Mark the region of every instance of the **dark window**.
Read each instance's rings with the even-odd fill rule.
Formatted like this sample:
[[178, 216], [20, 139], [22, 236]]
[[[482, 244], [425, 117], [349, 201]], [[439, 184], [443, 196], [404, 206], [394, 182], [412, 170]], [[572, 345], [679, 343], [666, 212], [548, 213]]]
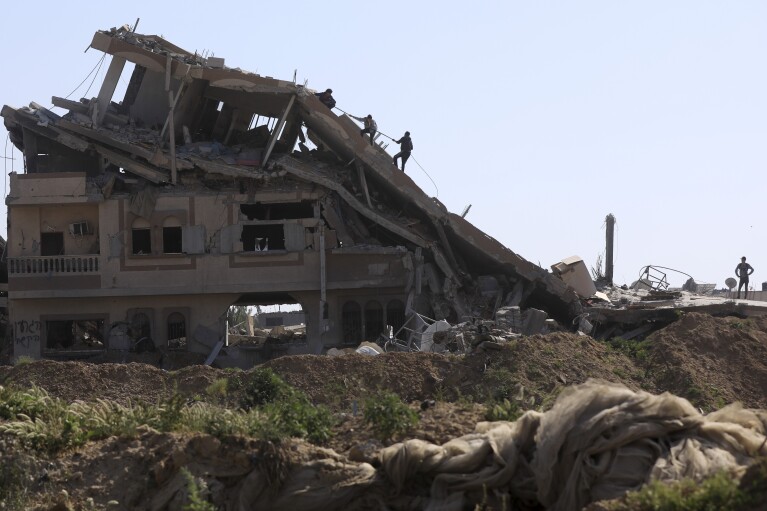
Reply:
[[182, 227], [163, 227], [163, 253], [168, 254], [178, 254], [182, 253]]
[[95, 350], [104, 349], [104, 319], [84, 319], [82, 320], [68, 320], [46, 321], [46, 343], [45, 345], [47, 350]]
[[241, 204], [240, 209], [241, 213], [246, 216], [249, 220], [276, 220], [293, 219], [314, 218], [314, 201], [302, 201], [295, 203], [274, 203], [266, 204], [262, 203], [248, 204]]
[[41, 256], [49, 256], [64, 255], [64, 240], [63, 233], [57, 232], [48, 232], [46, 233], [41, 233], [41, 241], [40, 246]]
[[183, 350], [187, 348], [186, 329], [186, 321], [184, 315], [180, 313], [174, 312], [168, 316], [167, 323], [167, 336], [168, 348], [174, 350]]
[[394, 299], [388, 302], [386, 312], [386, 319], [387, 325], [393, 326], [393, 333], [397, 333], [404, 324], [405, 322], [405, 307], [402, 301]]
[[366, 304], [364, 313], [365, 319], [365, 340], [370, 341], [376, 341], [381, 333], [384, 331], [383, 314], [383, 309], [380, 303], [372, 301]]
[[134, 228], [132, 231], [132, 253], [136, 255], [141, 254], [151, 254], [151, 232], [149, 228]]
[[284, 229], [282, 224], [275, 224], [273, 225], [249, 225], [243, 226], [241, 240], [243, 244], [243, 250], [247, 252], [256, 251], [285, 250]]
[[144, 337], [151, 338], [151, 324], [148, 316], [144, 313], [138, 313], [133, 316], [131, 323], [131, 334], [134, 340], [137, 341]]
[[342, 308], [342, 320], [343, 342], [346, 343], [359, 343], [362, 339], [362, 328], [361, 307], [357, 302], [351, 301], [345, 303]]

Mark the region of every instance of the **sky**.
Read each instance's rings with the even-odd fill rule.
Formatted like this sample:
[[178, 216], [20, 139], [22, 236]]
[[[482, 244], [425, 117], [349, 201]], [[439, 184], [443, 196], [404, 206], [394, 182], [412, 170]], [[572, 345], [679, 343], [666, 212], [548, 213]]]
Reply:
[[[759, 289], [767, 277], [767, 217], [764, 213], [767, 158], [767, 5], [763, 0], [521, 1], [391, 1], [376, 4], [357, 1], [305, 2], [220, 1], [204, 3], [33, 1], [6, 4], [0, 39], [4, 52], [0, 102], [17, 108], [34, 101], [50, 107], [50, 96], [65, 96], [84, 83], [70, 98], [84, 97], [94, 75], [82, 82], [104, 54], [87, 48], [96, 30], [138, 22], [138, 33], [159, 34], [182, 48], [226, 58], [226, 65], [285, 80], [294, 78], [314, 89], [332, 88], [340, 109], [358, 116], [372, 114], [384, 134], [396, 138], [410, 130], [415, 148], [406, 171], [427, 194], [437, 197], [451, 211], [460, 213], [471, 203], [467, 219], [518, 254], [545, 268], [566, 257], [579, 254], [590, 268], [604, 251], [606, 214], [616, 216], [615, 283], [631, 283], [648, 263], [673, 268], [722, 287], [743, 255], [755, 269], [750, 282]], [[23, 160], [0, 128], [5, 150], [3, 163], [6, 176], [12, 169], [23, 173]], [[86, 97], [95, 97], [107, 66], [103, 66]], [[681, 285], [687, 277], [669, 274], [671, 285]]]

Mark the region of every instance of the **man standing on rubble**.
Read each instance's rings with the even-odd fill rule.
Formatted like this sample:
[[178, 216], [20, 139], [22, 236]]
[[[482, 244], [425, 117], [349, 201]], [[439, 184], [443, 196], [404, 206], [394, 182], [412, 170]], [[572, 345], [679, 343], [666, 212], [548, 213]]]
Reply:
[[355, 119], [364, 123], [364, 129], [360, 130], [361, 137], [366, 133], [368, 133], [370, 137], [370, 142], [372, 146], [374, 144], [374, 140], [377, 130], [377, 124], [370, 113], [364, 118], [357, 117], [355, 116], [351, 116]]
[[749, 281], [749, 277], [754, 271], [750, 264], [746, 263], [746, 258], [747, 257], [743, 256], [740, 263], [736, 266], [735, 273], [738, 278], [739, 276], [739, 282], [737, 296], [738, 300], [740, 297], [740, 292], [741, 288], [745, 286], [745, 294], [744, 298], [747, 299]]
[[402, 159], [402, 171], [405, 172], [405, 166], [406, 162], [409, 158], [413, 149], [413, 145], [412, 141], [410, 137], [410, 132], [406, 131], [403, 137], [398, 140], [394, 140], [394, 142], [400, 144], [400, 152], [396, 154], [393, 158], [394, 163], [397, 167], [397, 159], [401, 157]]
[[331, 110], [336, 106], [336, 102], [332, 95], [333, 91], [329, 87], [325, 92], [319, 93], [315, 93], [316, 96], [318, 96], [319, 100]]

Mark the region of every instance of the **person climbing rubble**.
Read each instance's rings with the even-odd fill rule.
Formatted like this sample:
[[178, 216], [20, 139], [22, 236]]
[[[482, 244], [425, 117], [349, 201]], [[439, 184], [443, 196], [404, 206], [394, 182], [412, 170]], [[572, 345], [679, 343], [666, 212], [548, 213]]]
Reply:
[[398, 140], [394, 140], [394, 142], [400, 144], [400, 152], [393, 157], [393, 161], [396, 167], [398, 158], [402, 157], [402, 171], [405, 172], [405, 166], [406, 162], [409, 158], [413, 149], [413, 144], [410, 136], [410, 132], [406, 131], [403, 137]]
[[740, 263], [736, 266], [735, 271], [736, 276], [739, 278], [739, 282], [737, 294], [737, 298], [740, 299], [740, 291], [742, 287], [746, 287], [745, 288], [744, 298], [747, 299], [748, 293], [749, 277], [754, 271], [750, 264], [746, 263], [746, 258], [747, 257], [743, 256]]
[[357, 117], [352, 115], [353, 118], [363, 123], [365, 129], [361, 129], [360, 132], [361, 136], [367, 133], [370, 137], [370, 142], [373, 146], [375, 136], [377, 132], [377, 122], [373, 119], [371, 114], [369, 114], [363, 118]]
[[334, 109], [336, 102], [332, 95], [333, 91], [329, 87], [325, 92], [319, 93], [315, 93], [319, 100], [330, 109]]

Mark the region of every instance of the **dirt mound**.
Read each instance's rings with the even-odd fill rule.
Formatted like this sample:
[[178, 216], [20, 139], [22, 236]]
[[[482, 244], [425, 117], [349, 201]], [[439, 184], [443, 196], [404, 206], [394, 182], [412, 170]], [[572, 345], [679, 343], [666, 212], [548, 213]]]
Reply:
[[123, 403], [130, 401], [155, 402], [176, 392], [186, 396], [192, 396], [204, 392], [207, 386], [221, 375], [222, 371], [206, 366], [190, 366], [171, 373], [160, 369], [152, 365], [136, 363], [125, 364], [74, 362], [61, 362], [46, 360], [42, 360], [15, 366], [0, 366], [0, 384], [11, 384], [23, 388], [35, 385], [44, 389], [52, 396], [69, 402], [77, 400], [90, 401], [97, 399], [111, 400]]
[[695, 405], [720, 407], [734, 401], [741, 401], [747, 407], [767, 408], [767, 318], [719, 318], [697, 313], [687, 313], [674, 323], [646, 338], [650, 353], [646, 366], [655, 385], [654, 392], [668, 391], [687, 398]]
[[567, 333], [554, 333], [543, 336], [524, 337], [504, 345], [498, 350], [472, 353], [464, 357], [448, 356], [431, 353], [388, 353], [377, 356], [351, 354], [335, 357], [296, 356], [282, 357], [266, 364], [293, 386], [307, 393], [314, 402], [345, 408], [353, 402], [379, 390], [394, 391], [406, 401], [422, 400], [430, 398], [452, 401], [468, 398], [479, 401], [504, 398], [520, 392], [520, 384], [527, 395], [535, 397], [538, 404], [545, 399], [553, 396], [561, 386], [585, 382], [589, 377], [623, 383], [634, 390], [640, 387], [640, 372], [631, 359], [588, 337]]

